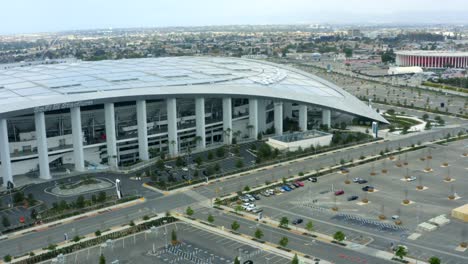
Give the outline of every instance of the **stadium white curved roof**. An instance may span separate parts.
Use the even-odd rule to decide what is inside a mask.
[[[286,100],[302,103],[306,103],[341,111],[387,123],[384,118],[355,97],[330,82],[308,73],[281,65],[254,60],[233,58],[205,57],[166,57],[162,58],[130,59],[109,61],[64,63],[60,64],[46,64],[24,67],[17,67],[0,70],[0,116],[9,117],[46,106],[61,104],[66,105],[84,101],[96,103],[108,101],[138,98],[164,98],[172,96],[229,96],[261,97]]]

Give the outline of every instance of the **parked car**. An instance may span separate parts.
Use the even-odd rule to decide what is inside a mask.
[[[251,201],[255,201],[256,200],[252,195],[248,194],[246,194],[245,197],[246,197]]]
[[[289,186],[285,185],[281,187],[283,190],[288,192],[292,190]]]
[[[259,195],[257,194],[252,194],[253,198],[256,200],[260,200],[261,199]]]
[[[264,191],[260,193],[262,195],[266,197],[269,197],[270,195],[271,194],[267,191]]]
[[[407,181],[410,182],[415,181],[417,178],[414,176],[412,176],[408,178]]]
[[[351,180],[355,183],[356,183],[360,180],[362,179],[357,177],[355,178],[354,178]]]
[[[305,184],[301,181],[296,181],[297,184],[301,187],[305,186],[303,185]]]
[[[297,219],[295,219],[292,223],[293,225],[297,225],[302,223],[303,221],[303,219],[299,218]]]
[[[293,184],[287,183],[286,186],[287,186],[292,190],[296,188]]]
[[[334,194],[337,196],[342,195],[344,194],[344,190],[337,190],[337,192],[336,190]]]
[[[346,199],[349,201],[357,200],[359,197],[357,195],[353,195],[351,196],[350,196]]]
[[[363,184],[368,183],[368,181],[363,179],[361,179],[356,183]]]
[[[252,210],[253,213],[259,213],[263,211],[263,209],[262,208],[258,208],[258,207]]]
[[[317,178],[316,177],[312,177],[308,179],[312,182],[317,182]]]
[[[398,220],[399,219],[399,215],[393,215],[391,218],[394,220]]]
[[[293,185],[296,189],[297,188],[302,187],[296,182],[294,182]]]
[[[246,203],[247,203],[251,200],[246,197],[242,196],[241,198],[240,196],[241,201],[242,201]]]
[[[366,185],[368,186],[363,187],[362,190],[367,192],[368,191],[372,189],[373,191],[374,187],[372,186]]]

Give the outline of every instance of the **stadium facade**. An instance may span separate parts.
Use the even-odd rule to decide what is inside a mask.
[[[190,149],[203,149],[223,144],[231,144],[234,138],[238,140],[256,138],[258,134],[283,135],[283,120],[294,120],[303,132],[323,124],[327,125],[356,117],[387,123],[377,112],[342,89],[327,81],[302,71],[277,64],[245,59],[204,57],[169,57],[110,61],[65,63],[0,69],[0,155],[3,184],[13,180],[13,175],[32,174],[44,179],[51,179],[54,172],[65,168],[78,171],[104,168],[115,169],[122,165],[150,159],[150,152],[154,150],[176,156]]]
[[[468,68],[468,52],[460,52],[438,51],[415,50],[411,51],[396,51],[396,65],[404,67],[411,66],[418,66],[424,68]]]

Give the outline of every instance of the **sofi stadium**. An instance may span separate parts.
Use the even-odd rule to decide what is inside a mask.
[[[92,168],[104,167],[113,170],[126,163],[149,159],[149,149],[155,148],[173,157],[190,149],[202,149],[221,144],[230,144],[235,136],[242,139],[256,138],[258,134],[279,135],[283,134],[283,121],[287,119],[296,121],[302,131],[337,122],[348,121],[355,117],[387,123],[379,114],[353,96],[331,83],[308,73],[276,64],[244,59],[201,57],[172,57],[91,62],[79,62],[4,68],[0,70],[0,155],[3,184],[14,181],[14,175],[34,173],[43,179],[51,179],[54,169],[65,166],[77,171],[85,171]]]

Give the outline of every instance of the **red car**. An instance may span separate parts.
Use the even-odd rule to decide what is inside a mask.
[[[304,185],[304,183],[300,181],[296,181],[295,183],[297,184],[301,187],[305,186]]]
[[[342,195],[344,194],[344,190],[337,190],[337,192],[336,190],[334,194],[337,196]]]

